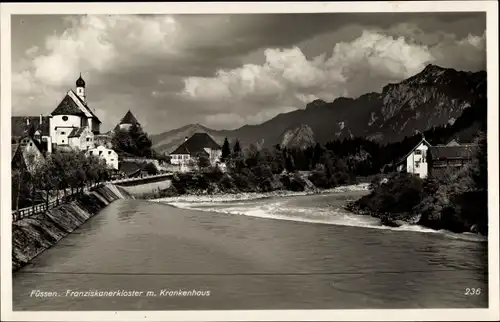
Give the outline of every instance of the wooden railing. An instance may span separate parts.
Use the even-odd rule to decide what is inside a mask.
[[[17,210],[12,210],[12,220],[13,222],[27,217],[45,212],[51,209],[55,206],[65,201],[65,197],[51,200],[48,204],[44,202]],[[161,174],[130,178],[118,179],[102,182],[95,185],[89,188],[85,188],[84,191],[93,190],[104,185],[109,184],[130,183],[128,182],[138,181],[155,178],[164,177],[168,177],[172,175],[172,173],[163,173]],[[74,194],[70,194],[66,196],[66,200],[77,193],[76,191]]]

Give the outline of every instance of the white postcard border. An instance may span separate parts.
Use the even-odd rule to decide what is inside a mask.
[[[1,4],[1,118],[1,212],[1,320],[18,321],[167,321],[191,321],[195,320],[212,321],[254,321],[258,320],[277,321],[296,321],[305,320],[328,321],[334,320],[357,321],[362,320],[379,321],[440,320],[444,321],[461,320],[499,320],[499,218],[498,125],[498,5],[496,1],[396,1],[392,2],[272,2],[262,3],[241,2],[153,3],[63,3],[29,3]],[[462,12],[481,11],[487,13],[486,39],[487,43],[488,117],[489,211],[488,255],[489,263],[489,309],[431,309],[381,310],[267,310],[233,311],[104,311],[61,312],[43,311],[32,312],[12,311],[11,231],[10,184],[10,162],[11,70],[10,15],[18,14],[167,14],[264,13],[363,12]]]

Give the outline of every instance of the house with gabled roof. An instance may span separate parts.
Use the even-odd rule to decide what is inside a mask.
[[[50,135],[49,127],[49,123],[50,117],[41,115],[39,117],[35,116],[11,116],[11,145],[19,145],[21,138],[28,136],[35,140],[39,147],[42,153],[51,152],[52,150],[52,141]]]
[[[396,164],[397,171],[411,173],[417,175],[421,178],[426,178],[431,174],[438,175],[447,169],[458,169],[468,164],[472,159],[474,155],[474,144],[461,144],[455,138],[445,145],[431,145],[424,137],[420,142]]]
[[[421,141],[410,150],[406,155],[402,157],[396,165],[398,172],[404,172],[411,173],[417,175],[422,178],[427,177],[429,173],[428,156],[428,151],[431,145],[423,136]]]
[[[114,150],[106,148],[105,146],[98,146],[98,147],[91,149],[90,149],[85,153],[88,155],[92,155],[97,157],[105,161],[107,166],[112,169],[118,170],[119,168],[119,162],[118,155]]]
[[[44,159],[44,154],[40,143],[35,140],[29,135],[26,135],[19,138],[19,143],[11,144],[11,165],[12,169],[26,169],[31,173],[34,171],[37,164]]]
[[[194,161],[195,163],[202,154],[207,157],[212,165],[215,165],[220,159],[222,152],[221,146],[214,141],[207,133],[196,133],[189,138],[185,138],[185,141],[174,150],[170,155],[172,164],[181,165],[186,165]]]

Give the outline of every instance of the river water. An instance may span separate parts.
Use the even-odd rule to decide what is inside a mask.
[[[352,191],[309,196],[277,197],[249,200],[208,202],[176,199],[163,201],[176,205],[138,200],[119,200],[110,205],[52,248],[46,251],[13,276],[13,310],[193,310],[216,309],[320,309],[419,308],[480,308],[488,306],[487,287],[487,243],[476,235],[435,232],[420,227],[410,226],[398,228],[382,228],[375,219],[348,213],[340,208],[347,200],[357,198],[366,192]],[[113,291],[143,291],[135,296],[115,296],[92,296],[105,294],[84,292],[108,292]],[[35,296],[37,291],[53,293],[48,297]]]

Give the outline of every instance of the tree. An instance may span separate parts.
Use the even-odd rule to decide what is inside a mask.
[[[149,174],[147,175],[156,175],[158,173],[158,169],[156,167],[153,163],[149,162],[144,166],[144,170]]]
[[[237,154],[241,153],[241,147],[239,141],[240,140],[236,140],[236,141],[233,148],[233,152],[235,155],[239,155]]]
[[[137,148],[135,143],[127,130],[117,130],[114,134],[111,141],[113,148],[116,152],[125,152],[134,154],[137,153]]]
[[[314,148],[312,158],[312,162],[311,166],[314,167],[315,167],[316,164],[320,162],[320,160],[324,153],[324,150],[320,143],[316,143],[316,144]]]
[[[144,157],[152,157],[152,144],[151,140],[147,134],[142,129],[138,124],[134,124],[127,130],[119,130],[115,131],[112,141],[113,149],[118,152],[124,152],[132,154],[137,156]]]
[[[139,124],[132,124],[128,132],[131,137],[132,141],[135,143],[136,151],[135,155],[146,157],[151,157],[151,151],[152,143],[146,132],[145,133],[142,129]]]
[[[222,146],[222,150],[221,159],[222,161],[226,161],[229,156],[230,156],[231,152],[229,143],[227,137],[226,137]]]
[[[475,142],[477,146],[473,160],[472,165],[472,171],[471,175],[474,182],[478,190],[488,190],[488,177],[487,152],[487,138],[485,132],[480,132]]]
[[[285,167],[288,172],[294,172],[296,170],[295,165],[294,159],[292,155],[287,154],[285,158]]]
[[[205,154],[200,154],[198,157],[198,166],[200,170],[203,170],[207,168],[211,165],[210,161],[207,155]]]

